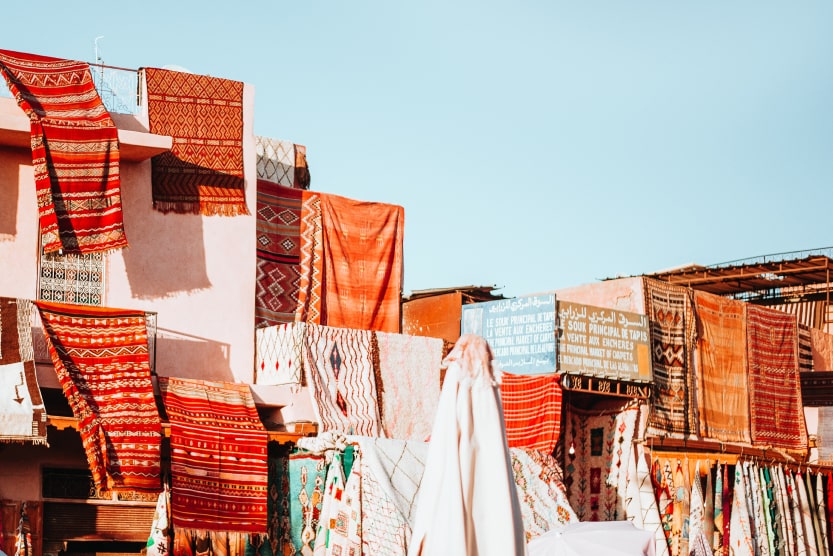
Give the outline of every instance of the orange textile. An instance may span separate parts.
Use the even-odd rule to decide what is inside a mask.
[[[305,192],[302,209],[301,236],[301,282],[296,320],[336,327],[399,333],[400,327],[400,304],[403,270],[403,249],[404,209],[399,206],[373,202],[358,201],[335,195]]]
[[[500,386],[506,429],[507,441],[510,448],[529,448],[539,450],[547,454],[552,454],[559,438],[562,413],[562,390],[560,384],[560,375],[528,376],[502,373]]]
[[[235,216],[248,214],[244,183],[243,139],[244,135],[243,100],[244,83],[237,81],[155,68],[145,68],[149,130],[153,133],[173,136],[173,144],[171,150],[151,158],[153,207],[158,211],[188,214]]]
[[[737,347],[746,345],[745,303],[702,291],[694,291],[694,300],[698,331],[697,352],[699,356],[698,400],[700,419],[699,435],[726,442],[751,443],[746,351]]]

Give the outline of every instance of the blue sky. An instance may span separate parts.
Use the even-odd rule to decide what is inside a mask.
[[[269,1],[225,3],[150,0],[125,9],[101,3],[105,11],[49,0],[35,8],[16,3],[4,7],[0,48],[93,62],[96,36],[104,64],[125,67],[180,65],[194,72],[243,81],[255,85],[255,133],[307,145],[313,189],[358,199],[398,204],[405,208],[405,290],[493,284],[511,297],[588,283],[608,277],[646,273],[688,263],[711,264],[735,259],[832,245],[833,159],[833,2],[815,2],[520,1],[516,2]]]

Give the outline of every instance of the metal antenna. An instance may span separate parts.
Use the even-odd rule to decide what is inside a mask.
[[[94,48],[95,60],[97,64],[102,64],[102,59],[100,55],[99,46],[99,40],[104,38],[104,36],[97,36],[94,40]]]

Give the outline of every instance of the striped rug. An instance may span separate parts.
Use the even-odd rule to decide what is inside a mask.
[[[518,448],[535,449],[547,454],[552,454],[559,438],[562,413],[562,392],[559,375],[531,376],[502,373],[500,388],[506,426],[507,441],[510,448]]]
[[[95,485],[100,490],[160,492],[161,426],[151,380],[146,319],[144,311],[52,303],[38,300],[37,305],[51,358],[60,383],[74,415],[79,421],[79,430]]]
[[[267,526],[267,433],[258,416],[248,384],[219,382],[170,377],[159,377],[159,386],[171,425],[171,509],[174,527],[248,533],[265,533]]]
[[[37,201],[44,252],[88,253],[106,251],[127,246],[123,223],[120,189],[120,163],[118,131],[96,90],[88,63],[4,50],[0,50],[0,70],[17,102],[30,120],[32,153]]]
[[[747,305],[747,337],[751,428],[752,442],[758,446],[766,446],[805,453],[809,445],[802,403],[800,378],[797,352],[798,340],[796,316],[755,305]]]

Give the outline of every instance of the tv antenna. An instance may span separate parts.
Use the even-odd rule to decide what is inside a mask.
[[[94,40],[94,50],[95,60],[96,64],[103,64],[102,58],[100,54],[99,45],[99,41],[105,37],[103,36],[97,36]]]

